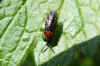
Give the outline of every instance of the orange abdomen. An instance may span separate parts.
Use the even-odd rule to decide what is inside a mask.
[[[51,38],[52,36],[52,32],[49,32],[48,31],[44,32],[44,33],[47,38]]]

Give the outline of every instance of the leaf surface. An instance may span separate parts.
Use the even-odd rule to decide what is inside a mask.
[[[58,66],[62,65],[66,66],[72,63],[72,61],[76,58],[78,59],[81,54],[85,56],[86,57],[93,57],[97,51],[97,48],[100,42],[99,39],[100,39],[99,34],[100,36],[100,0],[35,0],[1,0],[0,3],[0,66],[18,66],[21,64],[25,66],[42,65],[46,66],[45,65],[49,66],[50,65],[55,66],[59,65]],[[57,10],[57,15],[58,19],[57,20],[58,24],[57,29],[58,30],[57,35],[61,32],[61,36],[58,38],[57,42],[57,46],[56,46],[52,48],[55,52],[54,54],[51,50],[52,49],[48,49],[46,52],[42,53],[41,54],[41,49],[43,48],[46,43],[43,39],[44,25],[47,17],[51,10],[52,12],[53,10]],[[94,63],[91,60],[91,59],[86,58],[86,61],[90,63]],[[63,26],[58,26],[61,25]],[[34,62],[29,62],[32,61]],[[83,64],[85,63],[84,61]]]

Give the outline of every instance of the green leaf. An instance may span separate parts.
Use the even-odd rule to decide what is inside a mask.
[[[33,66],[37,65],[46,66],[69,66],[78,65],[82,66],[89,63],[90,66],[94,65],[99,64],[100,52],[99,54],[100,34],[100,4],[100,0],[0,0],[0,66]],[[57,18],[58,16],[57,23],[57,27],[55,35],[52,43],[50,44],[57,44],[56,46],[52,48],[53,49],[55,53],[53,53],[51,49],[47,49],[48,50],[43,53],[42,54],[41,50],[46,44],[46,43],[43,39],[44,35],[43,37],[44,27],[45,21],[48,15],[49,12],[55,10],[57,10]]]

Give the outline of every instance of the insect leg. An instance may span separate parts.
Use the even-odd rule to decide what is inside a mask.
[[[42,49],[41,49],[42,54],[43,53],[49,48],[45,45]]]

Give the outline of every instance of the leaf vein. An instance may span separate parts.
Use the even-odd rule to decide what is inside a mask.
[[[26,0],[22,0],[24,1],[22,3],[15,13],[10,21],[2,32],[0,36],[0,40],[1,39],[7,30],[9,26],[12,22],[16,15],[19,11],[21,8],[21,6],[23,6],[26,2]]]
[[[79,1],[77,0],[75,0],[75,2],[78,12],[79,16],[81,20],[81,25],[82,23],[81,29],[85,37],[86,39],[87,37],[87,35],[85,31],[85,24],[84,20],[81,9],[79,6],[80,6],[79,3]],[[81,32],[81,31],[80,30],[80,32]]]

